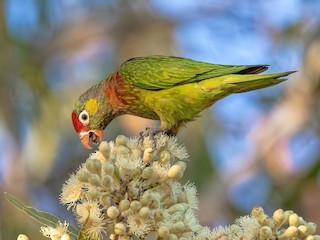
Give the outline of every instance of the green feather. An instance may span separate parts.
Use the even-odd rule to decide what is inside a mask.
[[[192,120],[198,116],[202,111],[217,101],[233,93],[237,93],[249,91],[274,85],[286,80],[284,77],[294,72],[282,72],[284,73],[266,74],[247,74],[243,75],[235,74],[231,74],[214,78],[207,79],[197,82],[181,85],[155,92],[144,90],[146,107],[151,108],[159,117],[161,121],[161,129],[169,129],[173,132],[176,133],[180,126],[187,122]]]
[[[196,82],[207,79],[235,73],[258,73],[267,69],[265,65],[249,66],[241,65],[237,66],[231,65],[222,65],[196,61],[190,59],[177,57],[156,55],[155,56],[132,58],[121,65],[119,71],[121,77],[125,79],[125,81],[139,88],[150,90],[156,90],[167,89],[177,85]]]

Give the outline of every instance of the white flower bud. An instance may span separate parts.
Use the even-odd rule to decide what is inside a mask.
[[[127,191],[129,197],[133,199],[137,199],[139,194],[139,189],[136,187],[129,187]]]
[[[122,145],[123,146],[127,146],[127,138],[123,135],[119,135],[117,136],[115,141],[118,146]]]
[[[185,217],[185,214],[181,212],[175,212],[175,214],[171,217],[172,221],[172,222],[176,222],[183,221]]]
[[[132,173],[132,178],[135,179],[138,177],[140,177],[142,173],[142,169],[140,168],[135,168]],[[130,183],[133,182],[132,180]],[[129,187],[129,184],[128,185]]]
[[[156,200],[153,200],[151,204],[149,206],[150,208],[155,209],[159,208],[160,206],[160,201]]]
[[[292,226],[297,226],[295,227],[299,226],[299,216],[295,213],[294,213],[290,215],[289,218],[289,225]]]
[[[258,218],[259,215],[264,213],[264,211],[262,207],[256,206],[252,209],[251,213],[253,217]]]
[[[157,210],[154,214],[154,219],[157,221],[162,221],[164,218],[163,211],[161,210]]]
[[[268,226],[264,226],[260,228],[260,233],[259,231],[260,239],[272,239],[272,229]]]
[[[298,233],[298,228],[295,226],[289,226],[285,231],[283,234],[283,236],[287,237],[288,238],[292,238],[297,237]]]
[[[175,212],[179,211],[181,212],[185,212],[186,209],[185,208],[182,204],[178,203],[179,204],[175,204],[168,209],[169,212]]]
[[[167,163],[170,159],[171,155],[170,154],[168,151],[165,150],[161,152],[160,155],[160,162],[163,163]]]
[[[170,232],[175,233],[180,233],[184,231],[185,229],[185,225],[182,221],[178,221],[180,222],[177,222],[171,225],[170,228]]]
[[[143,161],[146,163],[150,162],[152,160],[153,150],[152,148],[147,148],[144,150],[143,157]]]
[[[89,174],[90,176],[89,172],[83,169],[81,170],[79,170],[76,174],[76,178],[81,182],[88,182],[89,180]]]
[[[118,208],[114,206],[110,206],[107,210],[107,216],[112,219],[114,219],[118,217],[120,212],[119,212]]]
[[[91,184],[98,187],[101,186],[102,182],[101,184],[101,180],[100,177],[96,174],[92,174],[88,177],[90,178],[88,179],[90,184]]]
[[[265,214],[263,213],[259,215],[257,219],[262,226],[268,226],[270,224],[270,220],[268,216]]]
[[[308,223],[301,217],[299,217],[299,225],[305,225]]]
[[[60,239],[61,240],[71,240],[70,236],[66,233],[62,235]]]
[[[149,207],[154,209],[159,207],[160,205],[160,199],[161,197],[159,193],[153,192],[145,192],[141,198],[140,201],[143,206],[149,206]]]
[[[29,238],[25,235],[24,234],[20,234],[17,239],[18,240],[29,240]]]
[[[130,205],[130,209],[135,212],[137,212],[141,209],[141,205],[142,206],[140,202],[136,200],[135,200],[131,202]]]
[[[161,226],[158,230],[157,232],[160,237],[165,239],[168,238],[169,234],[169,228],[165,226]]]
[[[126,199],[124,199],[120,201],[119,206],[120,211],[124,211],[130,208],[130,201]]]
[[[151,195],[153,200],[155,200],[160,201],[161,197],[160,193],[156,192],[152,192]]]
[[[111,235],[110,233],[109,239],[112,240],[117,240],[118,238],[117,234],[112,233]]]
[[[290,215],[294,213],[292,210],[288,210],[284,212],[284,219],[282,225],[286,225],[289,224],[289,219]]]
[[[100,175],[101,171],[101,167],[102,165],[100,161],[101,160],[95,159],[89,159],[91,158],[87,159],[86,164],[85,162],[85,166],[91,173],[95,173]]]
[[[114,227],[114,233],[119,234],[117,235],[122,235],[126,233],[126,227],[124,223],[120,222],[118,223],[116,223]]]
[[[284,213],[283,209],[279,209],[277,210],[273,213],[273,217],[274,221],[278,223],[282,223],[284,219],[285,215],[284,217]]]
[[[298,228],[298,236],[301,238],[307,235],[308,234],[308,230],[307,226],[303,225],[300,225]]]
[[[102,182],[103,186],[108,187],[106,188],[111,188],[112,190],[113,186],[113,178],[111,176],[107,175],[106,175],[102,178]]]
[[[307,225],[309,235],[310,234],[315,234],[317,225],[316,224],[312,222],[308,222]]]
[[[118,150],[119,154],[123,155],[127,155],[130,154],[130,149],[125,146],[121,145],[118,147]]]
[[[139,211],[139,216],[143,218],[148,218],[150,216],[151,212],[149,208],[147,207],[142,207]]]
[[[183,172],[186,170],[187,166],[186,162],[182,161],[178,161],[176,164],[180,166],[181,166]]]
[[[98,188],[90,187],[88,191],[88,195],[89,195],[91,199],[96,199],[100,197],[100,192],[96,189]]]
[[[114,165],[112,163],[106,162],[107,163],[103,163],[102,167],[103,173],[104,175],[108,175],[113,176],[114,172]]]
[[[176,178],[180,176],[181,174],[182,171],[183,173],[182,167],[180,165],[174,164],[174,166],[173,164],[169,170],[168,169],[167,176],[170,178]]]
[[[173,234],[170,234],[168,238],[168,240],[178,240],[178,239],[177,235]]]
[[[145,191],[140,200],[141,204],[145,206],[150,204],[153,200],[152,195],[148,190],[146,193]]]
[[[106,142],[106,141],[102,141],[104,142],[101,142],[98,148],[99,150],[106,159],[107,160],[109,159],[110,155],[110,147],[109,143]]]
[[[153,175],[154,172],[152,167],[146,167],[143,171],[141,175],[142,178],[145,179],[150,179]]]
[[[101,204],[106,208],[107,208],[111,206],[112,200],[111,196],[107,195],[103,196],[101,196],[100,199]]]

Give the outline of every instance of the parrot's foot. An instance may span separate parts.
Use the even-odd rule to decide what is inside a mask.
[[[155,151],[156,150],[156,146],[155,135],[163,131],[161,131],[161,130],[153,128],[148,127],[147,126],[145,130],[140,132],[139,135],[140,135],[139,140],[139,141],[143,142],[143,140],[145,137],[149,137],[151,144],[152,151]]]

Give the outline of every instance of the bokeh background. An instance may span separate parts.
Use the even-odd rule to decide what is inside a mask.
[[[90,0],[0,0],[0,219],[0,239],[15,239],[19,233],[24,233],[33,239],[43,239],[39,232],[39,225],[10,206],[3,198],[3,191],[8,192],[37,208],[54,214],[73,223],[72,214],[57,202],[61,186],[68,177],[88,156],[89,151],[82,147],[73,129],[70,118],[73,103],[80,94],[128,58],[153,54],[174,55],[223,64],[270,64],[269,72],[298,70],[287,82],[271,88],[231,96],[219,102],[203,113],[201,118],[187,125],[179,135],[179,141],[187,147],[191,157],[187,178],[198,185],[200,201],[199,218],[202,224],[210,226],[229,224],[237,217],[248,213],[254,205],[262,205],[269,214],[277,208],[292,209],[308,220],[320,224],[320,113],[319,109],[320,71],[320,1],[316,0],[202,0]],[[107,140],[112,140],[119,134],[133,136],[146,126],[158,124],[139,118],[124,116],[113,121],[106,131]]]

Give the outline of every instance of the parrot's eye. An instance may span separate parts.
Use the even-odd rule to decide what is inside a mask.
[[[89,115],[87,111],[85,110],[84,110],[80,113],[79,117],[79,121],[84,125],[88,125],[89,123]]]

